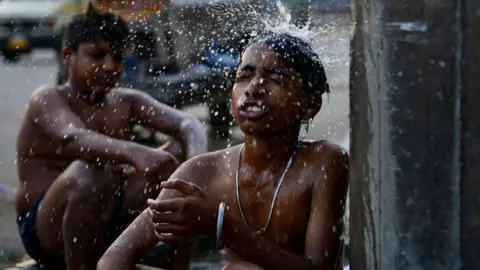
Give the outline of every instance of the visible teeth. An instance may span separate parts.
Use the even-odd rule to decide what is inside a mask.
[[[247,111],[258,112],[262,111],[263,109],[262,107],[258,106],[250,106],[246,108]]]

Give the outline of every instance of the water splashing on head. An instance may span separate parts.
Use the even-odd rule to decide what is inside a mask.
[[[310,19],[311,15],[305,25],[299,25],[294,23],[292,19],[292,13],[282,1],[278,0],[275,3],[275,9],[268,12],[271,16],[265,16],[264,14],[260,17],[260,21],[265,30],[269,32],[280,34],[280,33],[287,34],[305,41],[309,43],[312,42],[314,35],[310,28],[311,23]]]

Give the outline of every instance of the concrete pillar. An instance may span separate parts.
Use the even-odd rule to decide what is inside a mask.
[[[480,269],[480,186],[478,165],[480,160],[480,83],[478,74],[480,70],[480,3],[475,0],[404,0],[400,1],[382,0],[353,0],[352,9],[356,27],[352,41],[351,82],[351,159],[350,198],[351,270],[434,270]]]
[[[463,37],[463,57],[461,73],[463,80],[461,86],[463,90],[462,93],[461,119],[462,137],[461,147],[462,151],[461,160],[462,164],[461,173],[461,234],[461,254],[463,269],[480,269],[480,178],[480,79],[479,75],[480,69],[480,1],[470,0],[465,3],[464,15],[462,22],[464,26]]]

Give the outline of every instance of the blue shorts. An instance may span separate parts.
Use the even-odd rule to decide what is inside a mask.
[[[49,261],[42,251],[37,235],[36,228],[36,218],[39,205],[43,198],[41,195],[35,202],[32,208],[22,214],[18,215],[17,222],[18,227],[22,240],[24,246],[26,250],[30,257],[36,261],[40,269],[55,270],[67,270],[66,264],[60,264],[55,262]]]

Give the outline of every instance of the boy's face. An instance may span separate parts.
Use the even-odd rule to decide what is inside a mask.
[[[235,120],[246,134],[257,135],[276,135],[282,132],[289,131],[298,131],[304,118],[313,118],[320,108],[322,101],[315,112],[311,110],[311,102],[303,92],[302,88],[301,79],[290,64],[284,61],[264,43],[257,43],[247,48],[242,56],[241,63],[238,68],[235,82],[232,92],[232,105]]]
[[[80,44],[76,53],[71,48],[64,48],[63,53],[64,63],[69,67],[70,75],[70,80],[83,91],[90,93],[94,93],[101,94],[106,93],[116,86],[122,75],[124,66],[124,60],[125,48],[120,46],[113,47],[107,42],[102,41],[98,42],[88,42]]]

